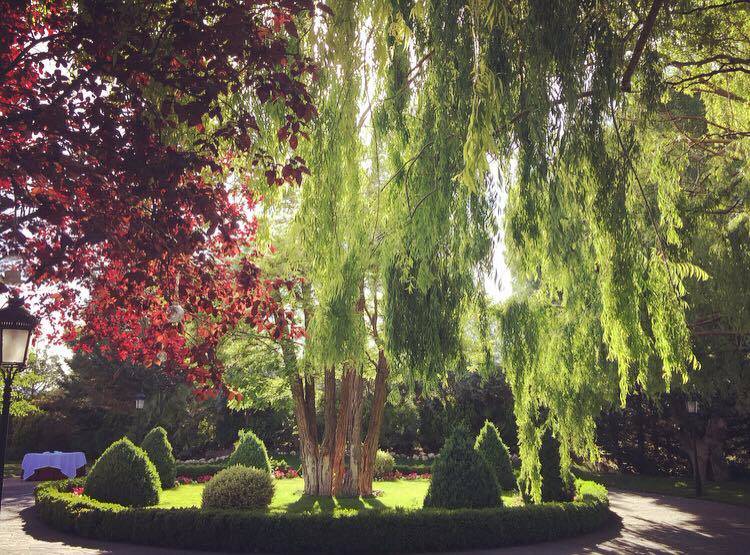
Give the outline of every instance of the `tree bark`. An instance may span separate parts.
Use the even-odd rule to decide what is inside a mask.
[[[632,55],[625,69],[621,82],[621,91],[626,92],[631,92],[631,79],[637,67],[646,45],[654,27],[659,10],[667,3],[667,0],[654,0],[644,23],[643,28],[635,44]]]
[[[300,443],[300,454],[302,465],[302,471],[304,479],[304,493],[311,495],[318,495],[319,489],[318,450],[317,435],[312,435],[316,430],[309,422],[308,402],[305,398],[305,393],[302,378],[297,374],[291,378],[291,386],[295,415]]]
[[[361,495],[359,484],[360,469],[362,454],[362,417],[364,381],[360,373],[355,372],[353,376],[351,406],[351,424],[348,435],[349,455],[349,465],[344,470],[343,478],[341,487],[337,494],[343,497],[357,497]]]
[[[379,349],[372,406],[367,435],[364,442],[359,479],[359,485],[360,495],[371,496],[373,492],[372,487],[374,476],[374,464],[378,446],[387,396],[388,392],[387,381],[389,374],[389,365],[383,349]]]
[[[331,368],[326,369],[324,379],[324,407],[325,415],[324,420],[325,430],[321,446],[319,468],[319,495],[324,496],[329,496],[333,495],[333,457],[335,446],[335,438],[337,425],[336,416],[336,386],[335,371],[332,366]]]

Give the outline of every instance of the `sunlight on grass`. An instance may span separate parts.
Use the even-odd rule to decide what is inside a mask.
[[[429,480],[406,480],[374,482],[374,489],[383,493],[373,498],[337,499],[303,496],[303,479],[296,479],[275,480],[276,493],[269,509],[274,512],[308,513],[315,512],[337,512],[347,510],[363,510],[405,508],[406,509],[421,508],[429,485]],[[163,491],[158,506],[162,508],[199,507],[201,503],[201,495],[205,484],[190,484]],[[521,504],[518,496],[503,496],[503,503],[508,506]]]
[[[695,497],[694,481],[681,477],[634,475],[615,473],[593,473],[579,467],[576,474],[583,478],[596,481],[609,488],[686,497]],[[740,505],[750,506],[750,481],[727,481],[722,483],[710,482],[704,483],[702,499]]]

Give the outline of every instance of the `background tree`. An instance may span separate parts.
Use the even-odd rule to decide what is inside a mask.
[[[36,287],[28,291],[46,314],[61,316],[73,337],[80,317],[85,320],[83,348],[99,342],[111,358],[149,365],[170,361],[169,371],[183,374],[190,383],[221,382],[212,354],[222,329],[213,322],[220,311],[228,322],[244,320],[279,331],[269,316],[275,311],[264,290],[275,285],[260,280],[252,260],[230,266],[226,260],[252,241],[252,223],[247,216],[258,187],[301,181],[304,162],[292,153],[303,126],[316,113],[304,85],[313,68],[299,50],[293,17],[314,13],[313,1],[270,2],[107,2],[32,0],[0,3],[0,99],[0,257],[13,257]],[[288,147],[279,162],[260,146],[259,112],[266,108],[275,114],[274,133]],[[190,341],[184,338],[184,322],[176,326],[164,316],[167,305],[181,302],[189,317],[201,320],[200,333]],[[91,292],[89,301],[77,294],[81,286]]]
[[[697,235],[688,222],[696,196],[745,212],[748,184],[745,163],[748,144],[746,95],[747,57],[734,54],[748,51],[746,3],[667,2],[599,3],[595,10],[586,3],[565,1],[506,3],[481,0],[469,3],[476,37],[474,99],[462,178],[468,187],[481,181],[489,168],[485,153],[493,153],[504,171],[508,194],[504,236],[517,296],[498,313],[502,360],[514,393],[522,459],[521,473],[536,500],[541,496],[538,456],[542,429],[551,426],[560,442],[563,473],[567,472],[570,450],[596,459],[595,419],[601,410],[626,399],[635,386],[655,395],[685,381],[701,364],[690,319],[690,289],[710,278],[688,241]],[[548,415],[548,423],[538,421],[541,412]]]
[[[311,171],[298,193],[279,194],[268,206],[269,239],[278,250],[263,262],[268,275],[300,275],[300,284],[280,299],[305,325],[305,342],[281,340],[273,349],[291,386],[307,494],[369,495],[372,491],[373,468],[390,382],[403,379],[437,385],[446,372],[460,363],[461,319],[477,280],[475,269],[487,260],[491,222],[488,205],[480,194],[468,193],[451,178],[461,169],[462,139],[469,103],[471,65],[465,55],[470,49],[470,29],[460,21],[458,3],[409,28],[400,10],[377,2],[329,2],[334,17],[308,32],[310,50],[319,60],[319,78],[312,90],[320,113],[311,129],[311,139],[301,150]],[[447,90],[456,96],[456,105],[435,114],[436,98]],[[429,94],[411,100],[409,72]],[[421,57],[412,70],[405,73],[410,44]],[[446,35],[439,31],[443,22],[456,20],[456,28]],[[318,400],[322,405],[322,430],[318,429]],[[433,43],[440,52],[428,52]],[[263,337],[254,337],[262,349]],[[453,67],[460,77],[455,83]]]

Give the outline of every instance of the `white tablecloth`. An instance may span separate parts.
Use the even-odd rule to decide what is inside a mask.
[[[86,465],[86,458],[84,452],[57,452],[33,453],[27,453],[22,460],[23,478],[25,480],[33,474],[37,469],[41,468],[50,467],[59,469],[62,473],[70,478],[74,478],[78,468]]]

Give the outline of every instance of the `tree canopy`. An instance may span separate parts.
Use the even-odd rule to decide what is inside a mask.
[[[541,499],[539,449],[545,433],[559,440],[563,481],[568,479],[571,453],[596,458],[595,419],[604,407],[623,402],[635,388],[652,394],[689,383],[720,384],[703,378],[724,354],[746,368],[747,307],[732,298],[746,293],[750,129],[750,3],[713,0],[584,1],[572,0],[332,0],[319,10],[305,0],[249,3],[229,1],[210,3],[26,3],[3,10],[3,72],[0,151],[1,254],[20,249],[29,275],[37,282],[84,283],[92,292],[80,341],[145,364],[171,365],[195,383],[219,382],[226,360],[256,360],[267,375],[243,383],[277,385],[289,379],[301,435],[317,438],[315,377],[323,377],[327,421],[335,422],[337,380],[353,412],[341,421],[359,424],[362,392],[374,366],[374,406],[382,408],[392,372],[429,385],[444,379],[447,370],[469,366],[491,370],[501,364],[514,395],[524,484],[533,499]],[[496,240],[503,239],[515,294],[500,307],[488,307],[482,285]],[[73,292],[65,287],[46,298],[57,308],[71,305]],[[250,347],[227,344],[240,334],[251,340]],[[375,409],[367,428],[377,432],[380,417]],[[729,341],[733,352],[701,338]],[[378,447],[367,434],[365,454]]]

